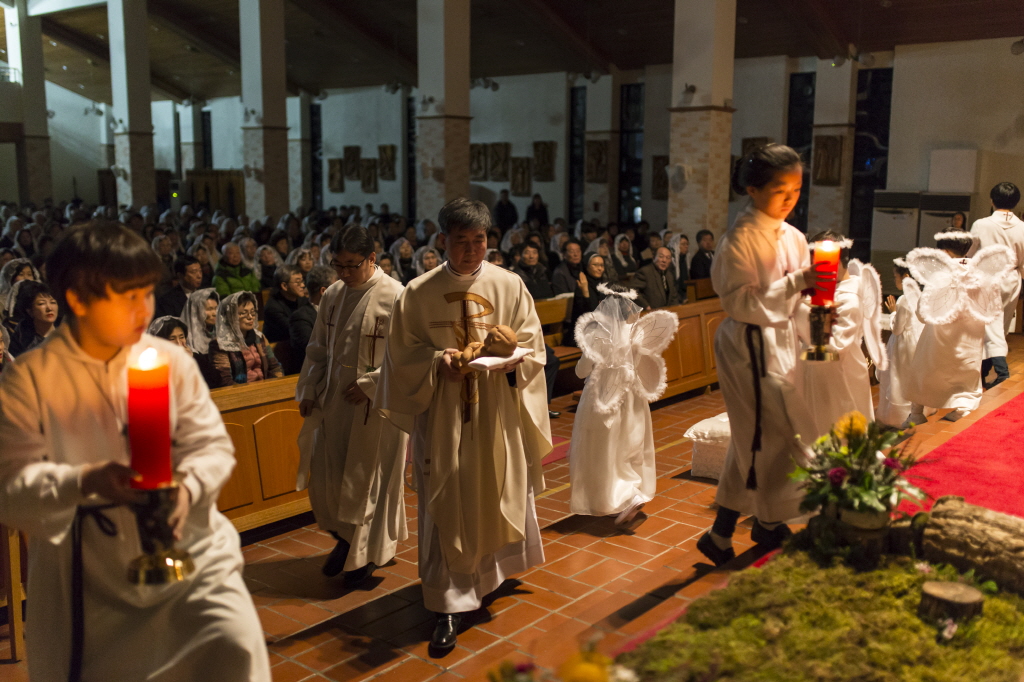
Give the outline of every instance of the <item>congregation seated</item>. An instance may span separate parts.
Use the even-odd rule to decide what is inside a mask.
[[[689,278],[693,280],[706,279],[711,277],[711,267],[713,260],[715,244],[714,234],[710,231],[705,229],[699,231],[696,236],[696,240],[699,248],[697,253],[692,258],[689,265]]]
[[[632,241],[627,234],[620,234],[615,237],[610,260],[612,265],[615,276],[620,283],[626,283],[630,281],[639,268],[637,262],[632,253]]]
[[[582,272],[582,258],[583,254],[582,247],[579,241],[575,239],[569,239],[562,244],[562,261],[554,270],[552,274],[552,284],[555,295],[575,292]]]
[[[18,284],[16,300],[11,319],[16,322],[11,338],[10,354],[15,358],[42,343],[57,325],[59,309],[58,305],[49,288],[45,283],[25,280]]]
[[[289,339],[289,319],[296,310],[309,304],[305,282],[305,276],[298,265],[292,264],[286,264],[276,268],[275,281],[275,287],[267,300],[264,312],[264,320],[263,333],[271,344]]]
[[[192,357],[193,352],[188,343],[188,329],[183,320],[175,316],[162,316],[153,320],[149,327],[148,332],[153,335],[170,341],[176,344]]]
[[[212,367],[212,388],[252,383],[269,379],[283,377],[283,372],[269,344],[256,327],[257,319],[256,297],[252,292],[243,291],[229,295],[221,301],[217,314],[216,337],[209,345],[210,362]]]
[[[566,346],[576,346],[575,335],[575,325],[581,315],[596,310],[598,305],[604,298],[605,294],[599,290],[599,285],[607,284],[606,271],[604,259],[599,253],[590,253],[584,261],[584,267],[580,274],[577,286],[574,295],[570,324],[563,342]]]
[[[297,307],[290,316],[288,322],[288,333],[290,356],[284,368],[286,375],[295,374],[301,370],[305,357],[306,351],[318,314],[320,302],[324,293],[338,278],[336,270],[332,266],[318,265],[312,268],[306,277],[305,285],[309,304]]]
[[[156,302],[155,317],[161,317],[169,316],[180,317],[185,307],[189,295],[201,287],[203,278],[201,265],[198,260],[191,256],[186,255],[177,259],[174,264],[174,270],[177,283],[170,290],[159,297]]]
[[[539,261],[539,249],[534,242],[526,242],[520,246],[520,259],[518,264],[512,268],[512,271],[523,279],[532,297],[536,300],[553,298],[555,294],[546,268]]]
[[[672,255],[668,248],[662,247],[657,250],[653,263],[644,266],[637,271],[631,286],[638,294],[636,303],[646,310],[650,310],[680,304],[680,299],[675,276],[671,266]]]
[[[246,267],[242,262],[242,255],[240,247],[232,241],[223,245],[221,252],[222,257],[215,270],[213,285],[222,298],[235,293],[244,292],[259,293],[262,288],[259,280],[251,268]]]
[[[258,276],[262,289],[273,289],[275,286],[275,275],[277,268],[283,265],[283,260],[277,250],[269,244],[258,247],[256,254],[256,265],[258,269]]]

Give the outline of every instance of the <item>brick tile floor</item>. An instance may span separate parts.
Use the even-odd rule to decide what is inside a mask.
[[[750,521],[744,521],[734,541],[741,555],[729,570],[714,570],[696,550],[696,540],[709,528],[714,515],[714,482],[689,476],[691,446],[681,435],[695,422],[725,411],[719,391],[666,400],[652,406],[658,462],[658,497],[646,507],[647,519],[630,532],[619,532],[609,519],[570,515],[567,460],[545,466],[548,490],[536,497],[547,563],[510,580],[478,611],[466,616],[456,649],[443,659],[430,659],[426,646],[432,630],[432,616],[423,608],[416,573],[416,499],[410,491],[406,501],[411,536],[393,562],[379,569],[372,580],[356,590],[345,590],[339,580],[322,577],[320,566],[334,541],[311,523],[244,546],[246,582],[253,594],[270,650],[275,682],[318,680],[401,682],[480,680],[502,660],[531,661],[550,671],[590,638],[601,637],[599,648],[607,651],[678,616],[690,602],[725,584],[729,574],[760,557],[749,541]],[[1012,379],[986,394],[979,410],[956,424],[932,419],[908,443],[923,455],[1024,390],[1024,337],[1012,336],[1010,359]],[[551,423],[555,444],[571,439],[574,407],[570,396],[555,401],[563,416]],[[25,663],[0,665],[0,682],[27,680]],[[0,660],[10,652],[5,639],[0,642]]]

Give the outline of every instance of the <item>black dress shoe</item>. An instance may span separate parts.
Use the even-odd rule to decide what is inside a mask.
[[[461,615],[457,614],[438,614],[435,628],[430,643],[430,655],[434,657],[441,657],[447,654],[455,647],[457,639],[457,632],[461,622]]]
[[[756,518],[751,533],[751,540],[756,544],[771,549],[775,549],[781,546],[785,540],[792,536],[792,532],[787,525],[781,524],[772,530],[768,530],[761,525]]]
[[[377,567],[373,562],[370,562],[362,567],[345,573],[343,579],[345,587],[355,587],[372,576]]]
[[[713,562],[716,567],[722,566],[735,558],[735,551],[731,547],[724,550],[719,548],[714,542],[709,531],[698,540],[697,549],[709,559]]]
[[[350,548],[349,542],[343,539],[339,539],[335,547],[328,556],[322,568],[322,572],[325,576],[332,577],[337,576],[343,570]]]
[[[550,419],[554,419],[560,417],[561,413],[561,412],[557,411],[549,410],[549,417]]]

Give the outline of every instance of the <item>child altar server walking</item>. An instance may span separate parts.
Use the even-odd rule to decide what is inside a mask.
[[[666,388],[666,371],[662,353],[676,333],[679,318],[669,311],[656,311],[640,317],[642,310],[635,302],[636,292],[621,286],[600,284],[597,289],[606,296],[594,311],[581,316],[576,325],[576,339],[583,354],[576,368],[577,376],[587,379],[576,413],[569,455],[572,513],[588,515],[617,515],[616,524],[627,526],[653,497],[656,489],[655,447],[649,403],[659,398]]]
[[[971,233],[954,231],[936,234],[937,249],[919,248],[910,252],[906,259],[912,274],[924,287],[918,306],[918,315],[925,325],[914,355],[906,394],[913,404],[911,413],[903,427],[925,423],[924,406],[954,409],[942,419],[955,422],[978,408],[982,393],[981,369],[985,328],[1003,312],[999,287],[1014,264],[1013,252],[1004,245],[993,245],[980,249],[973,258],[966,257],[974,242]]]

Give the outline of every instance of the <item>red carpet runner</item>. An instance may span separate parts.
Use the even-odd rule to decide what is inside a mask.
[[[966,502],[1024,518],[1024,393],[982,418],[976,423],[924,456],[924,462],[912,470],[909,478],[935,498],[948,495],[962,496]],[[930,508],[930,500],[924,507]]]

